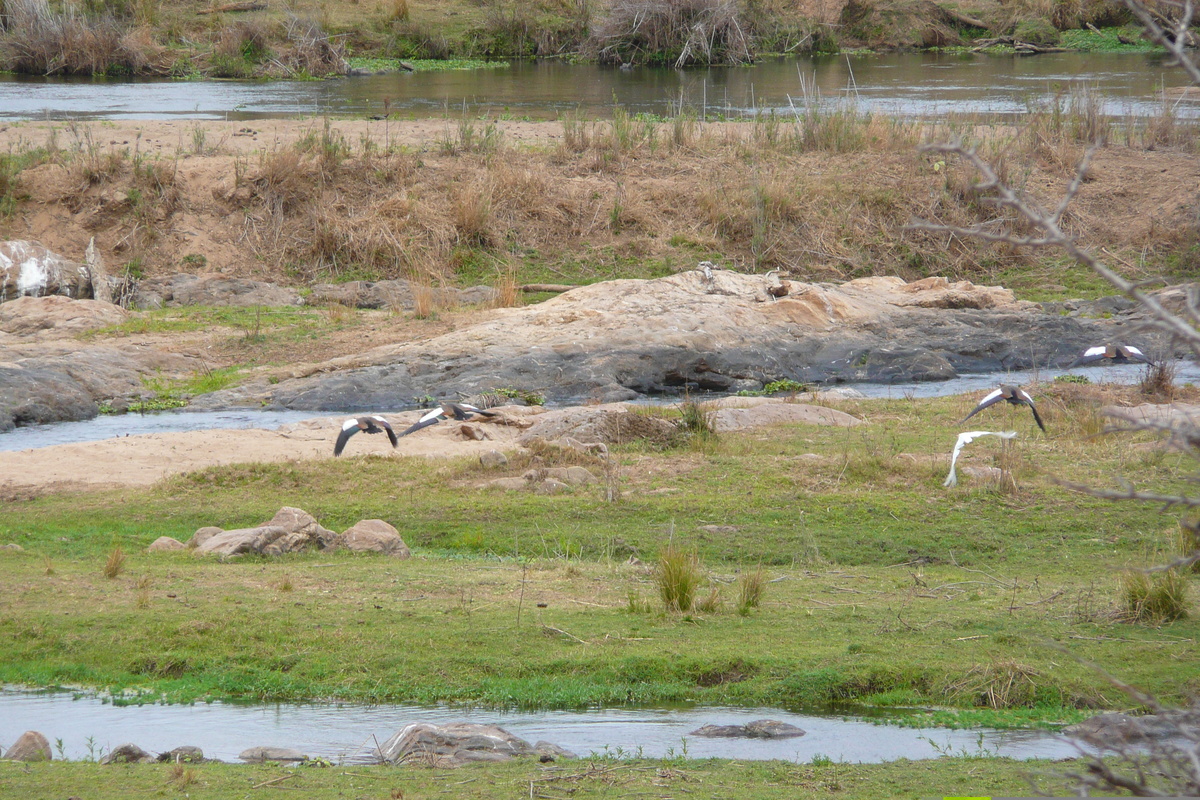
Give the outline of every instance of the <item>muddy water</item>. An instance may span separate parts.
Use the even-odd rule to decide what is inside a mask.
[[[201,747],[207,757],[234,762],[242,749],[262,745],[293,747],[310,756],[345,762],[370,762],[375,748],[408,723],[465,721],[497,724],[529,742],[548,740],[582,756],[593,754],[708,757],[808,762],[818,755],[849,762],[880,762],[901,759],[931,759],[947,754],[995,755],[1021,759],[1072,757],[1078,752],[1068,739],[1045,731],[956,730],[911,728],[874,724],[865,717],[803,714],[763,708],[697,707],[518,712],[349,703],[236,705],[224,704],[115,706],[93,698],[73,699],[72,695],[0,691],[0,747],[8,747],[26,730],[40,730],[52,742],[61,738],[66,758],[82,759],[130,741],[153,753],[187,744]],[[689,735],[703,724],[741,724],[761,718],[779,719],[806,730],[804,737],[781,740],[711,739]]]
[[[0,119],[196,118],[201,119],[247,119],[305,115],[368,115],[382,113],[385,98],[400,115],[434,116],[482,113],[546,119],[577,109],[591,117],[609,114],[616,103],[633,112],[664,114],[682,106],[706,118],[738,115],[763,107],[786,111],[803,104],[804,95],[829,103],[849,100],[862,109],[901,115],[935,116],[956,113],[1019,114],[1073,87],[1092,87],[1104,97],[1108,114],[1143,116],[1158,113],[1163,105],[1161,91],[1185,84],[1183,74],[1156,55],[1065,53],[1030,57],[971,54],[906,53],[765,60],[753,66],[677,70],[642,67],[626,70],[589,64],[515,63],[508,67],[463,71],[395,73],[321,81],[144,81],[88,80],[0,75]],[[1200,103],[1169,101],[1181,116],[1200,117]]]

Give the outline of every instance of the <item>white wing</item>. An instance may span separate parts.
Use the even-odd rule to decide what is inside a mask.
[[[342,424],[341,430],[345,431],[358,426],[358,421],[355,417],[347,420]]]
[[[1140,356],[1144,356],[1144,353],[1139,349],[1133,346],[1126,346],[1125,349],[1129,352]]]
[[[1086,349],[1080,358],[1085,358],[1098,355],[1103,355],[1106,351],[1106,346],[1098,346]]]
[[[944,487],[952,487],[957,485],[957,480],[955,468],[957,460],[964,446],[979,437],[992,435],[1007,439],[1016,437],[1016,431],[993,432],[989,431],[970,431],[960,433],[952,453],[952,460],[949,474],[943,484]]]
[[[418,421],[420,423],[426,423],[436,419],[444,413],[443,407],[438,406],[420,417]]]
[[[978,405],[982,405],[991,401],[1001,396],[1004,390],[1000,389],[996,389],[980,400]],[[966,440],[970,442],[970,439]]]

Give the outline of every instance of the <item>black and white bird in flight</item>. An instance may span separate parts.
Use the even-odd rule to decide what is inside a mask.
[[[1014,405],[1027,405],[1031,410],[1036,423],[1044,433],[1046,429],[1030,395],[1018,386],[1002,384],[999,388],[986,395],[978,404],[960,423],[964,422],[984,409],[998,402],[1005,401]]]
[[[1138,363],[1153,364],[1152,360],[1136,347],[1124,345],[1108,345],[1088,348],[1071,363],[1068,369],[1105,360],[1112,364]]]
[[[335,446],[334,453],[335,457],[340,455],[350,437],[359,432],[371,434],[386,432],[393,448],[398,445],[398,438],[390,424],[382,416],[372,415],[347,419],[343,424]]]
[[[446,402],[430,410],[425,414],[414,424],[398,435],[405,436],[420,429],[437,423],[445,419],[453,418],[462,421],[470,419],[475,415],[490,417],[498,416],[498,412],[482,409],[470,404]]]

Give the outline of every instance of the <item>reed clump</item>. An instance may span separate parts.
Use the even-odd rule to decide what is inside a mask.
[[[117,544],[110,553],[103,568],[103,574],[110,579],[114,579],[122,573],[125,565],[126,557],[121,547]]]
[[[1178,570],[1169,569],[1157,572],[1125,571],[1119,577],[1119,615],[1125,621],[1156,625],[1168,623],[1187,616],[1190,604],[1187,597],[1188,585],[1187,577]]]
[[[694,550],[687,550],[672,542],[667,544],[660,553],[654,576],[663,605],[667,611],[684,612],[692,610],[698,590],[705,576],[697,554]]]
[[[603,63],[647,63],[676,66],[744,63],[753,60],[754,46],[740,4],[726,0],[617,0],[610,6],[608,15],[594,30],[587,46]]]

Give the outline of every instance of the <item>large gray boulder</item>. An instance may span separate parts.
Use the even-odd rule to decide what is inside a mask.
[[[259,763],[271,761],[276,762],[301,762],[309,760],[309,756],[298,750],[290,748],[271,746],[255,746],[242,751],[239,755],[239,759],[246,762]]]
[[[198,554],[229,556],[252,554],[276,556],[292,552],[301,552],[313,549],[324,550],[336,548],[340,540],[337,534],[319,525],[313,517],[303,510],[291,507],[283,507],[270,521],[252,528],[226,530],[210,535],[194,548]]]
[[[465,722],[454,722],[441,725],[426,723],[410,724],[388,739],[380,748],[381,759],[389,763],[416,761],[447,767],[482,761],[504,761],[516,756],[535,756],[544,754],[553,757],[574,757],[571,753],[543,741],[536,747],[498,726]]]
[[[17,240],[0,242],[0,303],[25,296],[37,297],[58,294],[76,298],[85,298],[91,296],[91,285],[90,274],[84,265],[67,259],[47,249],[38,242]]]
[[[44,735],[36,731],[26,731],[3,753],[3,759],[28,762],[49,761],[53,758],[49,742]]]
[[[727,392],[784,378],[807,382],[904,382],[947,379],[959,373],[1018,369],[1070,361],[1086,344],[1132,333],[1134,321],[1073,318],[1047,313],[1037,304],[1016,301],[1009,290],[935,278],[909,283],[897,278],[864,278],[837,285],[790,282],[787,295],[777,299],[768,292],[774,279],[717,270],[709,277],[694,271],[652,280],[618,280],[580,287],[534,306],[493,311],[486,320],[425,341],[384,346],[268,386],[257,400],[279,407],[327,411],[404,406],[417,396],[468,396],[500,387],[531,388],[558,402],[581,398],[602,400],[694,390]]]

